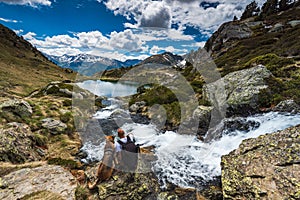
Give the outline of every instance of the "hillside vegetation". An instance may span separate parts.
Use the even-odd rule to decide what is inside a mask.
[[[16,94],[22,96],[27,95],[33,91],[42,87],[46,85],[51,81],[66,80],[66,79],[73,80],[77,74],[70,70],[61,68],[51,62],[41,53],[34,47],[28,42],[21,37],[17,36],[14,32],[1,24],[0,25],[0,90],[4,93]]]

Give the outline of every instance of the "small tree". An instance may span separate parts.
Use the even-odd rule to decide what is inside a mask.
[[[260,8],[259,8],[257,3],[255,2],[257,1],[252,1],[251,3],[247,5],[241,17],[242,20],[255,16],[257,16],[259,14],[260,10]]]

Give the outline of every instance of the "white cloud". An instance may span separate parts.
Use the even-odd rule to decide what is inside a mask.
[[[83,53],[83,52],[76,48],[69,47],[57,48],[47,48],[39,47],[41,48],[37,48],[44,53],[49,54],[47,55],[51,55],[62,56],[66,54],[69,55],[77,55],[81,53]]]
[[[174,54],[178,54],[180,55],[188,53],[188,50],[186,49],[176,49],[175,47],[171,46],[164,47],[160,47],[156,45],[155,45],[149,50],[151,51],[149,51],[151,55],[154,55],[160,53],[161,51],[170,52]]]
[[[182,47],[189,48],[195,48],[204,47],[204,46],[206,42],[204,41],[202,42],[195,42],[189,45],[182,45]]]
[[[31,41],[35,40],[35,38],[37,35],[36,34],[32,32],[29,32],[27,33],[23,35],[22,35],[25,40],[27,40]]]
[[[130,28],[121,32],[112,32],[109,36],[104,36],[101,32],[97,31],[74,33],[70,35],[58,35],[50,37],[40,38],[33,32],[29,32],[23,35],[23,38],[30,42],[40,50],[45,53],[52,55],[60,56],[64,54],[75,55],[73,54],[95,52],[99,54],[103,54],[102,56],[112,57],[116,55],[115,59],[122,59],[123,61],[126,52],[143,52],[148,50],[148,46],[140,39],[138,35],[134,34]]]
[[[1,18],[0,16],[0,21],[3,21],[9,23],[18,23],[19,21],[11,19]]]
[[[24,32],[25,31],[21,29],[19,30],[12,30],[18,35]]]
[[[49,0],[0,0],[0,2],[7,3],[7,4],[20,5],[27,5],[32,7],[36,7],[40,5],[45,6],[51,6],[51,1]]]
[[[111,47],[119,49],[121,49],[129,51],[142,51],[143,49],[142,47],[144,43],[137,35],[133,34],[132,30],[128,29],[127,29],[122,32],[117,32],[115,31],[110,34],[110,39],[109,43]]]
[[[159,1],[139,0],[108,0],[104,3],[107,8],[113,11],[115,15],[122,15],[129,19],[134,19],[137,23],[130,26],[151,27],[159,27],[170,28],[171,23],[179,25],[179,30],[183,30],[187,26],[191,26],[203,31],[206,30],[215,31],[219,25],[226,21],[232,20],[234,16],[239,17],[242,13],[247,4],[248,4],[253,0],[242,0],[240,1],[232,0],[163,0]],[[218,3],[218,5],[214,7],[206,8],[200,6],[202,2],[211,3]],[[262,5],[265,0],[257,0],[258,4]],[[98,0],[99,2],[103,2],[102,0]],[[129,24],[126,24],[128,28]]]

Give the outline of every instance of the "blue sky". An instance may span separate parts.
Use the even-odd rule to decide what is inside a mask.
[[[151,55],[168,51],[173,53],[182,55],[187,53],[191,50],[200,48],[208,38],[222,23],[233,19],[233,15],[239,17],[242,13],[245,6],[251,2],[251,0],[244,0],[237,2],[233,0],[162,0],[158,1],[146,0],[0,0],[0,23],[12,29],[29,41],[40,50],[45,53],[55,55],[87,53],[122,60],[137,58],[143,59]]]

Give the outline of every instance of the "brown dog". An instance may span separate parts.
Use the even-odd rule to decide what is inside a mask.
[[[97,179],[94,184],[88,183],[88,188],[91,189],[95,188],[95,187],[98,183],[109,179],[112,175],[114,169],[115,151],[114,140],[114,136],[106,136],[106,144],[104,148],[104,154],[101,162],[98,168],[97,173]]]

